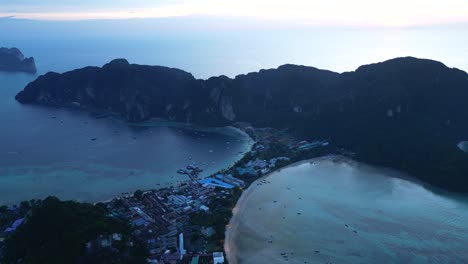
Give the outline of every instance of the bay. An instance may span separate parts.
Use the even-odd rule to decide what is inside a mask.
[[[199,128],[157,120],[151,120],[142,124],[130,124],[117,117],[109,115],[93,115],[77,109],[55,108],[33,105],[22,105],[15,101],[14,96],[35,76],[19,73],[0,73],[0,140],[0,204],[13,204],[25,200],[43,198],[52,195],[65,199],[94,202],[108,199],[123,192],[132,192],[138,189],[147,189],[163,187],[188,179],[186,175],[178,175],[176,171],[196,161],[204,170],[201,176],[207,176],[228,166],[241,157],[242,153],[248,151],[250,143],[248,137],[231,128]]]
[[[407,176],[392,170],[367,166],[350,160],[321,159],[302,162],[275,172],[251,185],[242,196],[234,210],[234,215],[228,227],[225,247],[230,263],[333,263],[466,263],[468,259],[468,197],[464,195],[457,195],[441,191],[434,192],[429,188],[413,181]]]

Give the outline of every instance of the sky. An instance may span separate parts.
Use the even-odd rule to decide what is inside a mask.
[[[468,23],[468,0],[325,0],[59,0],[0,0],[0,17],[9,17],[38,20],[82,20],[105,19],[153,18],[176,17],[199,15],[229,17],[247,17],[257,19],[309,25],[383,27],[404,27],[426,25]]]

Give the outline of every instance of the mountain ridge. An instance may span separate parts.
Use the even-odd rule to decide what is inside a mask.
[[[249,122],[258,127],[269,126],[288,129],[293,133],[306,138],[328,138],[338,146],[356,153],[355,159],[378,165],[392,167],[409,173],[436,186],[460,192],[468,192],[468,155],[458,149],[457,144],[468,137],[468,107],[465,102],[468,97],[468,74],[456,68],[450,68],[436,61],[411,57],[402,57],[378,63],[364,65],[352,72],[338,73],[307,66],[287,64],[271,69],[239,75],[233,78],[224,76],[212,77],[205,80],[196,79],[189,73],[178,69],[159,66],[143,66],[129,63],[124,59],[115,60],[101,67],[89,67],[61,74],[48,73],[27,85],[16,97],[19,102],[61,106],[74,102],[85,108],[100,108],[119,113],[128,121],[137,122],[156,117],[182,122],[213,126],[229,125],[235,122]]]

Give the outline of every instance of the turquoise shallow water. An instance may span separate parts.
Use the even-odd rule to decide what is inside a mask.
[[[436,194],[416,183],[400,178],[396,172],[374,168],[350,162],[336,163],[327,160],[313,163],[308,162],[276,172],[265,180],[270,183],[252,186],[235,210],[235,215],[230,225],[234,234],[228,245],[228,251],[233,258],[238,258],[231,263],[286,263],[293,263],[468,263],[468,204],[466,196],[457,196],[450,194]],[[286,253],[286,258],[280,253]]]

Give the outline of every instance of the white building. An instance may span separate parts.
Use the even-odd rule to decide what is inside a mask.
[[[220,263],[220,264],[224,263],[224,257],[223,252],[213,252],[213,260],[214,264],[216,264]]]
[[[202,205],[201,204],[200,209],[206,212],[210,211],[209,210],[209,207],[205,206],[206,205]]]
[[[181,257],[183,258],[183,254],[184,255],[186,254],[186,250],[184,248],[184,240],[183,233],[180,233],[179,236],[179,249]]]

